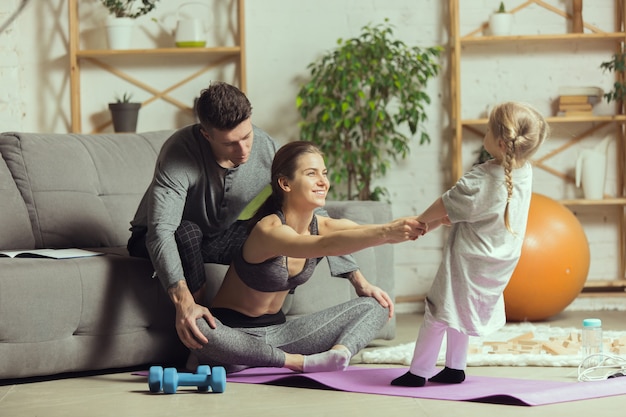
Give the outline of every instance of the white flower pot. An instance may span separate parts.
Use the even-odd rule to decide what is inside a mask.
[[[110,49],[131,49],[132,34],[134,26],[134,19],[126,17],[121,18],[110,16],[107,20],[106,24],[108,44]]]
[[[511,33],[512,19],[513,15],[509,13],[495,13],[490,16],[489,24],[490,30],[492,35],[497,36],[503,36],[510,35]]]

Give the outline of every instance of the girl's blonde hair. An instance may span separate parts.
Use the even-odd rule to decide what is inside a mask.
[[[504,217],[506,228],[512,232],[509,221],[509,204],[512,198],[513,190],[512,169],[521,166],[529,160],[549,135],[549,127],[544,117],[530,105],[516,102],[505,102],[496,106],[491,110],[488,123],[488,127],[496,140],[502,140],[505,146],[505,153],[502,163],[505,173],[507,192],[507,200]]]

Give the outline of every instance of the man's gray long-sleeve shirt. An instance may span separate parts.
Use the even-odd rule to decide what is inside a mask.
[[[208,142],[201,134],[199,125],[191,125],[176,131],[164,144],[158,157],[153,179],[142,199],[131,225],[131,231],[146,230],[146,245],[156,273],[166,288],[185,278],[174,234],[183,219],[195,222],[208,237],[221,233],[232,225],[249,202],[253,200],[270,182],[271,166],[277,145],[268,134],[255,126],[253,127],[254,137],[251,153],[247,162],[235,168],[227,169],[218,165]]]

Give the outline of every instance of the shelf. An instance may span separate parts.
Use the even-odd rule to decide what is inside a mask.
[[[487,117],[463,118],[461,78],[462,57],[466,54],[476,60],[475,52],[486,57],[502,55],[503,60],[513,55],[517,58],[532,49],[531,53],[546,53],[546,61],[552,60],[549,55],[555,51],[572,52],[583,45],[588,48],[613,48],[617,51],[621,43],[626,43],[626,0],[614,0],[614,28],[600,28],[583,21],[584,33],[563,33],[498,36],[483,36],[490,23],[484,22],[469,33],[460,34],[460,0],[449,0],[450,22],[450,88],[451,106],[450,117],[453,133],[451,147],[451,178],[453,183],[464,174],[464,153],[468,132],[479,137],[483,137],[488,121]],[[563,152],[574,149],[585,139],[598,136],[601,129],[613,128],[616,138],[616,149],[612,155],[615,159],[616,192],[611,194],[616,196],[600,200],[566,199],[559,201],[573,211],[585,209],[594,215],[610,210],[616,212],[610,222],[616,226],[605,228],[608,233],[617,233],[617,261],[615,277],[609,277],[613,272],[586,282],[584,290],[596,293],[600,291],[623,292],[626,287],[626,117],[622,108],[616,108],[616,115],[594,115],[570,117],[552,116],[545,119],[550,125],[564,131],[563,141],[533,161],[534,167],[560,179],[565,184],[573,184],[571,165]],[[539,0],[520,1],[518,6],[509,8],[510,13],[515,13],[532,5],[537,7],[525,11],[534,13],[543,9],[561,16],[567,21],[572,19],[571,12]],[[576,68],[560,65],[558,61],[545,66],[545,70],[553,73],[559,71],[575,72]],[[547,161],[559,156],[566,166],[555,167]],[[514,54],[508,53],[519,46],[529,46],[534,48],[522,48]],[[535,45],[550,45],[547,49],[541,48],[534,50]],[[476,6],[471,6],[471,13],[477,13]],[[540,19],[537,19],[537,30],[541,30]],[[580,78],[584,78],[584,73],[580,71]],[[485,17],[490,12],[485,9]],[[545,96],[546,92],[537,91]]]
[[[155,56],[198,55],[216,57],[231,56],[236,56],[241,53],[241,48],[237,46],[232,47],[198,48],[164,48],[142,49],[114,50],[105,49],[99,50],[81,50],[76,52],[76,56],[80,58],[101,58],[111,56]]]
[[[607,198],[600,200],[577,199],[561,200],[560,199],[560,203],[567,206],[618,206],[616,207],[626,206],[626,198],[620,197],[618,198]]]
[[[626,115],[612,115],[607,116],[594,116],[560,117],[559,116],[547,117],[546,120],[549,124],[572,123],[602,122],[605,123],[626,123]],[[481,118],[479,119],[465,119],[461,120],[461,124],[465,126],[482,126],[487,124],[488,120],[487,118]]]
[[[234,46],[202,47],[190,47],[182,48],[176,47],[132,49],[127,50],[119,49],[80,49],[79,9],[79,0],[68,0],[69,51],[70,83],[71,132],[76,133],[82,132],[81,86],[81,71],[84,63],[88,62],[151,95],[141,103],[143,107],[157,100],[162,100],[189,114],[193,113],[190,103],[177,100],[170,93],[188,83],[198,79],[209,71],[235,63],[235,74],[241,90],[246,92],[245,37],[245,21],[244,0],[230,0],[236,15],[236,23],[232,28],[234,35]],[[147,66],[167,67],[170,62],[183,62],[185,57],[189,63],[193,60],[204,59],[203,66],[190,74],[175,76],[171,85],[150,86],[142,77],[125,72],[130,60],[135,63],[143,58]],[[111,125],[110,120],[94,128],[90,133],[99,133]],[[156,64],[152,57],[171,57]]]
[[[480,44],[497,43],[523,42],[544,41],[564,41],[568,42],[575,41],[617,41],[626,39],[626,34],[618,32],[604,33],[572,34],[547,34],[525,35],[495,36],[469,36],[460,38],[461,45],[467,45],[471,44],[476,45]]]
[[[624,280],[619,281],[608,279],[606,280],[594,280],[586,282],[583,291],[588,291],[592,292],[600,290],[607,291],[624,291],[626,288],[626,281]]]

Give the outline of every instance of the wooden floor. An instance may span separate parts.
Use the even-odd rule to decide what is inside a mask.
[[[401,416],[527,416],[574,417],[578,416],[609,417],[626,415],[626,394],[590,400],[534,407],[510,406],[450,401],[442,401],[308,389],[230,383],[223,394],[202,394],[190,389],[184,389],[175,395],[153,395],[148,392],[145,378],[134,376],[128,372],[77,377],[41,382],[0,386],[0,417],[79,417],[119,416],[124,417],[145,417],[172,416],[188,417],[231,416],[277,417],[284,416],[360,416],[392,417]],[[509,367],[470,367],[466,372],[471,375],[575,381],[576,368]],[[603,320],[604,328],[610,330],[626,330],[626,312],[565,312],[548,322],[555,326],[579,326],[584,317],[595,316]],[[398,315],[398,334],[394,341],[375,341],[374,347],[386,346],[414,341],[421,319],[419,314]],[[464,389],[462,384],[450,389]],[[354,364],[358,364],[358,354],[354,359]]]

